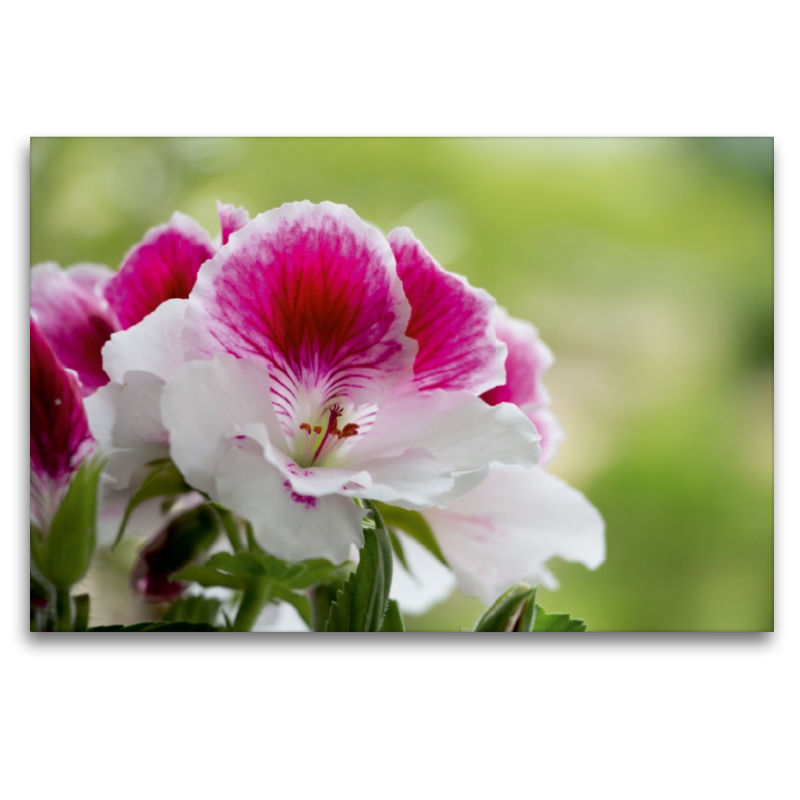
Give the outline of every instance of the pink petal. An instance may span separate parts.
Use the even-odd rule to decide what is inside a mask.
[[[292,420],[304,401],[319,409],[334,398],[347,398],[353,402],[374,402],[395,386],[409,382],[416,345],[404,335],[411,312],[395,269],[394,258],[384,237],[357,217],[351,209],[330,203],[313,205],[307,201],[285,205],[254,218],[200,272],[186,312],[185,347],[207,357],[224,352],[266,365],[271,373],[273,401],[279,414]]]
[[[53,262],[35,266],[31,272],[31,308],[38,325],[62,364],[78,373],[83,393],[89,394],[109,381],[103,369],[101,351],[104,344],[120,326],[117,316],[103,296],[103,290],[114,274],[109,268],[96,265],[77,265],[64,270]]]
[[[214,255],[215,250],[208,234],[190,217],[176,212],[168,223],[149,230],[140,244],[136,246],[127,254],[119,271],[106,287],[105,296],[116,311],[123,329],[127,329],[140,321],[166,300],[187,298],[193,287],[201,264]]]
[[[538,330],[528,323],[508,316],[504,309],[500,309],[497,316],[496,329],[498,338],[508,346],[508,355],[505,363],[506,375],[505,383],[490,390],[480,396],[490,405],[496,405],[502,402],[510,402],[520,406],[531,404],[541,405],[549,403],[550,398],[541,381],[541,376],[554,362],[552,351],[540,340]]]
[[[540,444],[542,452],[538,462],[538,466],[545,466],[551,462],[557,453],[559,447],[565,436],[564,431],[556,416],[549,408],[541,407],[528,408],[523,406],[523,411],[534,424],[541,437]]]
[[[93,443],[83,406],[80,386],[74,375],[66,370],[57,358],[35,321],[30,319],[30,447],[32,508],[39,511],[36,515],[40,522],[53,509],[53,496],[66,485],[72,473],[92,448]]]
[[[448,272],[432,258],[408,228],[396,228],[388,237],[397,262],[397,270],[412,308],[411,318],[406,333],[420,344],[414,367],[414,382],[420,390],[444,389],[450,391],[465,390],[477,395],[503,382],[505,376],[504,368],[505,348],[495,334],[496,301],[486,292],[472,287],[465,278]]]
[[[236,207],[232,204],[223,204],[217,200],[217,207],[222,233],[222,244],[226,245],[231,234],[241,229],[249,220],[249,213],[242,207]]]

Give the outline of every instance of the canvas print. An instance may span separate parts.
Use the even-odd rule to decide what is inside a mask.
[[[30,630],[37,632],[418,632],[772,631],[773,627],[773,140],[769,139],[249,139],[31,139],[30,406]]]

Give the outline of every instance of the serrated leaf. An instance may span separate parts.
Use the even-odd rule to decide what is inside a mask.
[[[161,618],[163,622],[182,621],[196,623],[202,623],[215,624],[221,604],[219,599],[200,596],[190,596],[181,599],[171,605]]]
[[[365,500],[365,506],[372,511],[375,528],[364,527],[364,545],[361,549],[359,564],[340,590],[331,606],[326,631],[331,632],[358,631],[363,632],[379,632],[388,605],[392,576],[392,550],[386,526],[375,504]]]
[[[495,602],[483,615],[475,627],[475,632],[509,632],[516,631],[521,621],[529,624],[533,614],[525,615],[526,606],[532,607],[535,601],[536,589],[524,583],[517,583],[498,598]]]
[[[41,555],[43,559],[42,571],[49,580],[58,587],[66,588],[78,582],[87,571],[95,550],[98,482],[104,463],[98,459],[87,459],[76,472],[51,524]]]
[[[400,529],[413,538],[427,549],[445,566],[449,566],[428,523],[420,513],[381,503],[375,503],[381,514],[387,527]]]
[[[399,606],[396,600],[390,599],[388,606],[387,611],[380,629],[383,632],[405,632],[402,615],[400,611]]]
[[[155,461],[153,469],[144,480],[142,484],[130,499],[119,528],[113,547],[116,547],[123,536],[132,512],[145,501],[158,496],[172,497],[192,491],[191,487],[185,482],[182,475],[171,460]]]
[[[244,580],[242,577],[230,575],[219,571],[202,566],[196,565],[192,565],[181,570],[173,576],[175,580],[195,582],[204,587],[220,586],[233,589],[240,590],[244,590]]]
[[[89,629],[89,632],[217,632],[217,628],[207,623],[195,623],[183,621],[177,621],[173,622],[148,622],[125,626],[120,625],[98,626]]]
[[[557,613],[549,614],[543,610],[540,606],[536,605],[536,610],[532,632],[585,632],[587,628],[586,622],[581,619],[572,619],[568,613]]]

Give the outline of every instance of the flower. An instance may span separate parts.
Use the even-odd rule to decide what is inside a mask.
[[[564,433],[549,407],[550,397],[540,379],[553,362],[553,355],[530,323],[511,318],[502,308],[497,317],[497,335],[508,347],[505,382],[481,395],[487,404],[514,403],[535,424],[541,436],[542,456],[539,465],[529,469],[493,468],[486,479],[450,502],[446,508],[431,507],[423,512],[463,592],[491,602],[517,582],[542,583],[554,589],[558,582],[544,565],[555,556],[596,569],[605,559],[604,519],[582,494],[542,468],[553,459]],[[454,581],[425,550],[406,547],[409,564],[418,582],[401,573],[392,594],[408,612],[419,613],[448,594]]]
[[[84,395],[89,395],[110,380],[102,367],[101,349],[114,332],[132,327],[168,299],[188,297],[201,264],[217,251],[209,236],[191,217],[176,212],[168,223],[149,230],[142,241],[127,253],[117,274],[104,265],[78,264],[63,271],[54,261],[38,265],[31,270],[31,304],[32,314],[61,362],[77,373]],[[219,210],[223,231],[229,230],[238,212],[231,206],[220,206]]]
[[[484,470],[491,462],[532,466],[539,456],[538,433],[522,412],[509,402],[491,406],[477,396],[503,380],[506,348],[494,335],[495,300],[438,266],[406,228],[384,236],[344,205],[289,203],[246,222],[200,270],[188,300],[168,300],[136,326],[113,335],[103,351],[105,369],[113,381],[89,399],[89,413],[94,435],[117,454],[121,486],[131,467],[167,450],[189,483],[250,521],[257,539],[273,555],[291,560],[316,557],[345,560],[352,544],[361,545],[363,511],[352,499],[374,499],[414,509],[425,509],[458,491],[457,477]]]
[[[53,351],[36,322],[30,319],[30,472],[31,478],[30,507],[33,521],[46,534],[74,474],[94,446],[83,405],[79,382],[73,373],[65,369]]]

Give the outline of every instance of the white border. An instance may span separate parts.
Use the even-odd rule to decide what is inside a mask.
[[[200,641],[103,645],[20,634],[26,552],[21,520],[5,525],[14,556],[4,560],[4,731],[9,797],[141,798],[143,792],[217,798],[237,792],[344,797],[536,796],[641,798],[782,797],[794,782],[790,746],[797,707],[798,591],[791,567],[798,562],[797,465],[796,373],[798,336],[798,160],[796,28],[785,4],[716,2],[520,4],[406,1],[402,5],[307,3],[271,9],[262,3],[42,3],[15,7],[2,56],[7,96],[3,124],[2,196],[11,247],[3,269],[14,287],[3,292],[2,333],[17,389],[3,398],[6,451],[2,477],[7,503],[25,497],[18,459],[26,416],[24,310],[27,299],[27,152],[29,135],[125,134],[284,135],[304,134],[555,135],[774,135],[776,139],[777,386],[776,635],[610,635],[578,641],[477,643],[467,637],[413,637],[402,645],[386,642],[236,639],[211,648]]]

